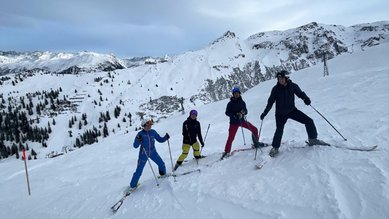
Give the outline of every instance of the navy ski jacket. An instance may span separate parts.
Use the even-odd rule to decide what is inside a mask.
[[[233,97],[230,98],[230,102],[227,105],[225,114],[230,117],[230,124],[238,124],[240,125],[244,120],[243,116],[241,117],[238,116],[238,113],[243,113],[245,116],[247,113],[246,103],[243,100],[241,96],[237,98]]]
[[[295,99],[294,95],[295,95],[304,100],[305,99],[309,97],[302,91],[298,85],[294,83],[289,79],[288,79],[286,87],[278,83],[273,87],[270,96],[269,96],[267,105],[264,111],[265,115],[270,111],[274,102],[276,102],[276,110],[275,114],[278,115],[286,115],[293,111],[293,110],[297,109],[295,106]]]

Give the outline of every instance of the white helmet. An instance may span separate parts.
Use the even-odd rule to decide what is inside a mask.
[[[147,124],[151,124],[152,125],[153,124],[153,120],[150,118],[144,118],[141,122],[141,126],[143,127]]]

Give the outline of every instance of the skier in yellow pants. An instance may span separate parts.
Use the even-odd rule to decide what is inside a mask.
[[[190,110],[190,115],[187,119],[183,124],[182,132],[183,136],[183,140],[182,153],[179,157],[175,165],[174,170],[175,171],[181,165],[188,155],[191,145],[193,149],[193,152],[194,156],[197,160],[201,158],[200,151],[200,146],[198,142],[197,141],[197,137],[199,140],[202,148],[204,145],[203,139],[201,133],[201,126],[199,121],[197,121],[197,114],[198,114],[196,110]]]

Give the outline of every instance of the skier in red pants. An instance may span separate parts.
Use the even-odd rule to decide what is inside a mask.
[[[231,151],[231,146],[234,139],[237,131],[240,126],[250,130],[253,136],[252,138],[254,147],[259,147],[260,145],[258,141],[259,139],[258,133],[258,129],[253,125],[245,119],[245,115],[247,115],[247,111],[246,104],[242,99],[240,90],[238,87],[234,87],[232,91],[232,95],[234,95],[230,98],[230,102],[227,105],[225,114],[230,117],[229,135],[226,143],[224,152],[221,158],[222,159],[229,156]]]

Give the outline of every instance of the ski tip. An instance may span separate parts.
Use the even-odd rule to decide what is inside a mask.
[[[372,146],[370,150],[374,150],[378,148],[378,145],[373,145],[375,146]]]

